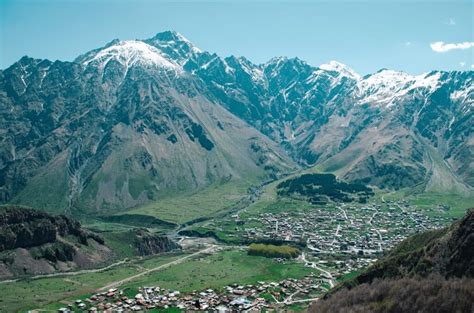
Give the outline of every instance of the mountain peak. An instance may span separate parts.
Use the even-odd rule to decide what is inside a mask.
[[[127,40],[123,41],[118,41],[111,44],[99,51],[91,58],[82,63],[87,66],[91,63],[97,62],[103,66],[112,60],[114,60],[128,67],[138,63],[146,65],[155,65],[167,68],[176,68],[177,64],[165,58],[158,49],[142,41],[136,40]]]
[[[344,64],[334,60],[332,60],[328,63],[324,64],[322,64],[318,67],[326,71],[332,71],[340,73],[341,75],[356,79],[358,80],[362,77],[348,66]]]
[[[167,31],[157,33],[153,38],[150,39],[156,39],[160,41],[183,41],[189,43],[191,42],[179,33],[175,31],[169,30]]]
[[[168,58],[173,60],[182,65],[197,55],[202,53],[202,50],[196,47],[186,38],[179,33],[175,31],[165,31],[156,34],[155,36],[149,39],[143,40],[148,44],[158,49],[164,53]]]

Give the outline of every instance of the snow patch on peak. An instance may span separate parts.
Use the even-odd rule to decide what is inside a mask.
[[[439,84],[441,77],[441,73],[438,72],[433,74],[431,73],[427,73],[419,75],[414,77],[414,82],[412,86],[411,84],[411,88],[416,88],[423,87],[428,88],[432,91],[434,91],[439,85]]]
[[[368,103],[383,104],[389,107],[394,104],[394,99],[404,96],[414,89],[420,89],[419,92],[434,92],[439,86],[441,75],[440,73],[427,73],[416,76],[412,76],[404,72],[383,69],[374,74],[366,76],[359,82],[357,87],[358,89],[359,103]]]
[[[175,63],[165,58],[158,49],[141,41],[135,40],[128,40],[124,41],[121,41],[100,51],[92,58],[82,63],[86,66],[92,63],[99,63],[100,66],[105,66],[109,61],[114,60],[126,66],[127,68],[136,64],[149,65],[172,69],[177,69],[180,67]]]
[[[326,71],[331,71],[340,73],[340,75],[352,78],[358,80],[362,77],[361,76],[349,67],[346,65],[336,61],[333,60],[328,63],[319,65],[319,68]]]
[[[277,66],[283,62],[284,62],[288,61],[288,57],[284,56],[279,56],[271,58],[268,62],[264,64],[264,66],[268,66],[275,65]]]

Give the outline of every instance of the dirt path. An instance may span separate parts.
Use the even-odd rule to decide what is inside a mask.
[[[90,273],[95,273],[104,271],[116,266],[124,264],[131,262],[127,259],[122,260],[109,265],[105,267],[93,269],[74,271],[76,272],[62,272],[47,274],[36,275],[28,278],[29,279],[35,279],[48,278],[55,277],[68,276],[72,276]],[[18,281],[22,279],[11,279],[13,280],[8,280],[0,281],[0,284],[10,283]]]
[[[165,264],[163,264],[132,276],[130,276],[124,279],[113,282],[101,288],[97,289],[98,292],[110,289],[111,288],[115,288],[123,284],[150,273],[175,265],[179,264],[186,260],[203,253],[214,252],[218,249],[218,246],[213,245],[209,247],[178,259]]]
[[[329,283],[331,288],[333,288],[336,284],[332,275],[330,272],[318,266],[313,262],[311,262],[311,267],[318,270],[323,273],[328,277],[328,283]],[[304,263],[309,263],[306,258],[304,251],[300,257],[301,259]]]

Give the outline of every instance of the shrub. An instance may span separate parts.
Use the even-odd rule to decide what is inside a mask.
[[[264,244],[260,244],[254,243],[249,246],[248,253],[250,255],[262,256],[272,258],[284,258],[288,259],[293,258],[298,256],[300,252],[298,248],[286,245],[276,246],[278,245]]]

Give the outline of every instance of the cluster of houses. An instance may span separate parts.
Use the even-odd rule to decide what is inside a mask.
[[[161,288],[157,286],[139,288],[137,293],[132,295],[125,289],[112,288],[105,292],[97,293],[84,300],[79,299],[58,311],[62,313],[67,313],[79,310],[86,312],[119,312],[142,311],[156,309],[178,308],[184,311],[211,311],[220,312],[273,310],[295,301],[299,298],[321,293],[320,281],[315,275],[309,275],[301,279],[288,279],[278,282],[259,282],[255,285],[241,285],[233,284],[218,290],[211,289],[182,293],[178,291]]]
[[[258,238],[301,242],[305,242],[310,256],[323,260],[328,256],[337,256],[344,261],[338,261],[335,268],[337,272],[344,274],[367,266],[374,262],[381,253],[390,249],[408,236],[422,230],[441,227],[446,224],[445,220],[424,215],[411,208],[409,204],[403,201],[387,202],[379,204],[366,204],[362,205],[342,204],[335,205],[333,208],[323,207],[301,212],[289,210],[281,213],[264,213],[247,219],[253,227],[245,227],[246,223],[242,223],[242,236],[249,240]],[[237,215],[236,221],[240,220]]]
[[[288,279],[278,282],[259,282],[255,285],[243,285],[233,284],[218,290],[210,289],[185,293],[158,287],[141,287],[136,294],[130,295],[130,290],[111,289],[106,292],[95,294],[84,300],[78,300],[59,312],[71,312],[78,309],[86,312],[107,311],[119,312],[142,311],[156,308],[160,309],[177,308],[186,311],[212,311],[216,312],[281,310],[285,305],[314,300],[327,290],[335,285],[335,278],[366,267],[375,262],[379,254],[389,249],[408,236],[421,230],[442,227],[448,221],[435,217],[428,217],[413,210],[406,201],[384,202],[380,204],[367,204],[361,205],[339,204],[331,208],[325,207],[303,212],[289,210],[278,214],[264,213],[241,221],[238,214],[231,216],[237,226],[234,235],[253,240],[257,238],[301,242],[306,243],[306,249],[298,259],[307,266],[318,270],[319,274],[312,274],[298,280]]]

